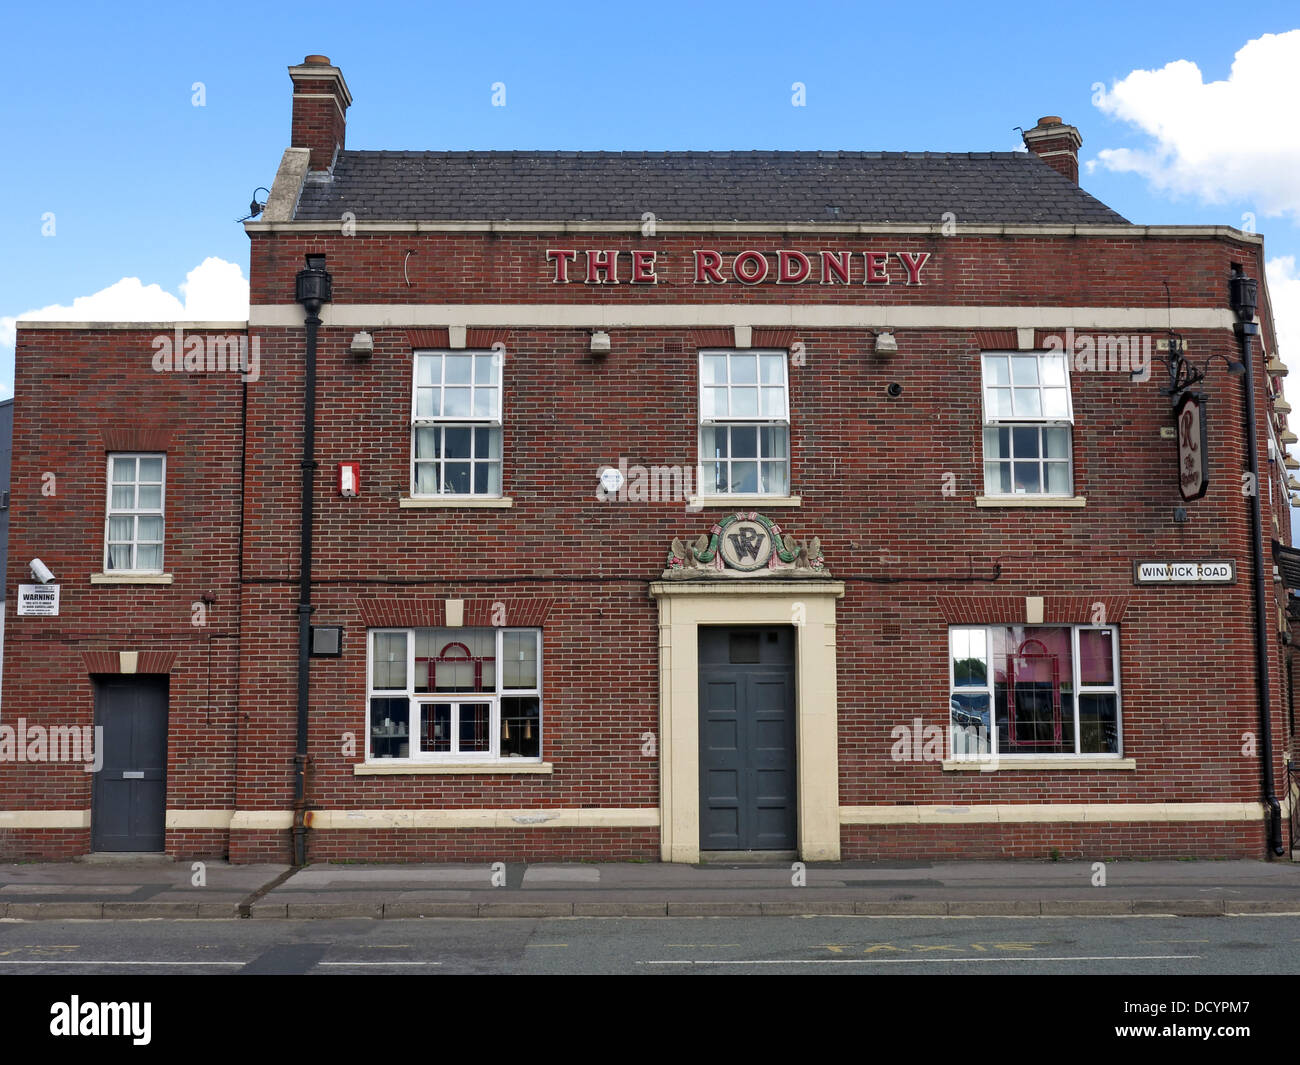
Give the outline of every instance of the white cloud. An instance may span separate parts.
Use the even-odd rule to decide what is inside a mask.
[[[1208,204],[1242,200],[1265,216],[1289,215],[1300,220],[1300,123],[1295,122],[1294,109],[1300,98],[1300,29],[1280,34],[1267,34],[1247,43],[1235,55],[1228,79],[1206,83],[1196,63],[1181,59],[1156,70],[1135,70],[1095,99],[1100,111],[1137,127],[1155,141],[1149,149],[1104,149],[1097,154],[1100,164],[1113,171],[1138,173],[1158,189],[1177,195],[1190,195]]]
[[[76,297],[70,305],[51,305],[0,319],[0,347],[13,347],[16,341],[16,320],[73,321],[126,321],[247,320],[249,305],[249,282],[243,277],[240,265],[210,256],[189,272],[179,287],[180,297],[155,284],[146,285],[137,277],[126,277],[88,296]]]
[[[1266,262],[1267,283],[1277,335],[1277,349],[1280,357],[1290,371],[1286,380],[1293,390],[1300,384],[1300,274],[1295,255],[1274,257]]]

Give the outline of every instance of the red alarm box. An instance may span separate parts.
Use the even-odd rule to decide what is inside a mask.
[[[339,494],[345,498],[353,498],[359,495],[359,462],[343,462],[338,465],[338,486]]]

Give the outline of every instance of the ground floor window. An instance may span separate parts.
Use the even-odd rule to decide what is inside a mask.
[[[373,629],[369,635],[368,692],[369,721],[367,760],[398,759],[429,762],[541,759],[541,632],[533,629],[426,628],[422,629]]]
[[[950,733],[953,758],[983,755],[1117,755],[1121,753],[1119,662],[1119,632],[1117,626],[955,626],[950,629]]]

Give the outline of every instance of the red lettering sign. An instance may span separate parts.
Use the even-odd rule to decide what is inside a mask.
[[[631,284],[657,284],[657,278],[655,271],[656,252],[649,250],[635,250],[631,251],[632,267]]]
[[[567,283],[569,279],[568,274],[568,263],[577,259],[579,251],[575,250],[546,249],[545,256],[547,262],[555,262],[555,274],[553,281],[557,283]]]
[[[798,251],[782,250],[777,252],[778,262],[778,283],[785,284],[796,284],[801,283],[807,279],[811,271],[811,262],[805,254]]]
[[[931,252],[920,252],[914,256],[906,252],[897,252],[897,256],[906,269],[908,277],[907,285],[921,285],[920,274],[922,269],[931,257]]]
[[[694,284],[725,284],[731,279],[747,286],[773,282],[784,285],[800,285],[817,279],[820,284],[891,285],[890,258],[896,257],[904,270],[907,285],[923,285],[922,272],[933,255],[929,252],[823,250],[812,252],[786,248],[770,251],[752,248],[725,255],[717,249],[701,248],[692,250]],[[620,276],[620,249],[571,249],[547,248],[544,260],[553,267],[552,282],[558,284],[581,282],[591,285],[616,285],[625,282],[638,285],[658,285],[658,251],[642,248],[628,250],[630,268],[624,267],[624,276]],[[854,281],[855,256],[862,255],[862,280]],[[570,264],[577,265],[580,256],[584,257],[585,271],[570,270]]]
[[[695,283],[726,283],[720,272],[721,260],[721,254],[713,250],[698,250],[694,252],[695,260]]]
[[[617,250],[605,251],[598,251],[588,250],[586,254],[587,260],[587,271],[586,284],[618,284],[617,273],[617,260],[619,254]],[[605,275],[602,282],[601,274]]]
[[[836,283],[832,275],[838,278],[840,282],[846,284],[850,284],[850,258],[852,253],[846,251],[836,253],[821,251],[822,279],[823,284],[832,284]]]
[[[888,253],[880,252],[864,252],[864,284],[889,284],[890,280],[887,271]]]
[[[766,278],[768,271],[768,262],[766,256],[756,250],[746,250],[737,255],[733,264],[733,271],[737,280],[748,285],[760,283]]]

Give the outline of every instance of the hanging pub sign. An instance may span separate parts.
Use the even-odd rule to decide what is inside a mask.
[[[1179,398],[1175,407],[1175,415],[1178,461],[1179,489],[1183,500],[1190,501],[1202,498],[1208,490],[1208,467],[1207,428],[1204,396],[1198,393],[1186,392]]]

